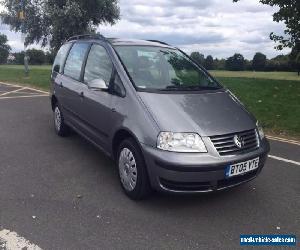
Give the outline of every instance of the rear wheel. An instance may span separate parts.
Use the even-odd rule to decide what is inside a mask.
[[[117,161],[119,172],[119,176],[122,187],[124,191],[130,198],[134,200],[138,200],[142,199],[146,197],[150,194],[151,190],[147,171],[145,163],[143,157],[142,153],[138,145],[133,139],[129,138],[124,140],[119,147]]]
[[[62,137],[69,135],[70,129],[65,123],[64,121],[64,117],[60,107],[58,104],[59,103],[56,103],[54,109],[53,115],[54,119],[54,124],[55,130],[58,135]]]

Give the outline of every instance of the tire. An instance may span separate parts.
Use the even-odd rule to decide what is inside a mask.
[[[64,117],[61,109],[58,103],[56,103],[54,109],[53,113],[54,125],[55,131],[59,136],[64,137],[68,136],[70,132],[70,128],[66,125],[64,121]]]
[[[120,145],[118,150],[117,163],[118,168],[119,172],[119,177],[122,188],[128,197],[133,200],[140,200],[145,198],[151,193],[151,189],[148,175],[145,162],[140,148],[138,144],[133,139],[129,138],[123,141]]]

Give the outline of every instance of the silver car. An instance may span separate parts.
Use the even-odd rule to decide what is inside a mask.
[[[256,120],[230,91],[225,88],[204,69],[183,52],[163,42],[150,40],[108,39],[100,35],[83,35],[70,38],[59,50],[52,69],[51,102],[56,133],[61,136],[67,136],[70,130],[76,131],[116,161],[121,185],[126,194],[132,199],[143,199],[153,190],[176,193],[195,193],[216,191],[239,185],[253,179],[261,172],[269,151],[269,144]]]

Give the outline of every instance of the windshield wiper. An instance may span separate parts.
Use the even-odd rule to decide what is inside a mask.
[[[186,88],[193,90],[211,90],[220,89],[220,87],[216,86],[186,86]]]
[[[175,89],[173,90],[181,89],[183,88],[179,85],[169,85],[168,87],[167,85],[165,89],[161,89],[164,90],[172,90]]]
[[[169,85],[168,87],[167,85],[165,89],[161,89],[162,91],[175,90],[184,90],[182,91],[187,90],[211,90],[220,89],[220,87],[214,86],[186,86],[180,85],[182,86],[178,85]]]

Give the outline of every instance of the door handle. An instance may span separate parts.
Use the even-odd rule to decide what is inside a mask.
[[[84,96],[84,92],[80,92],[79,95],[82,99]]]
[[[111,110],[112,112],[116,112],[116,108],[112,108]]]

